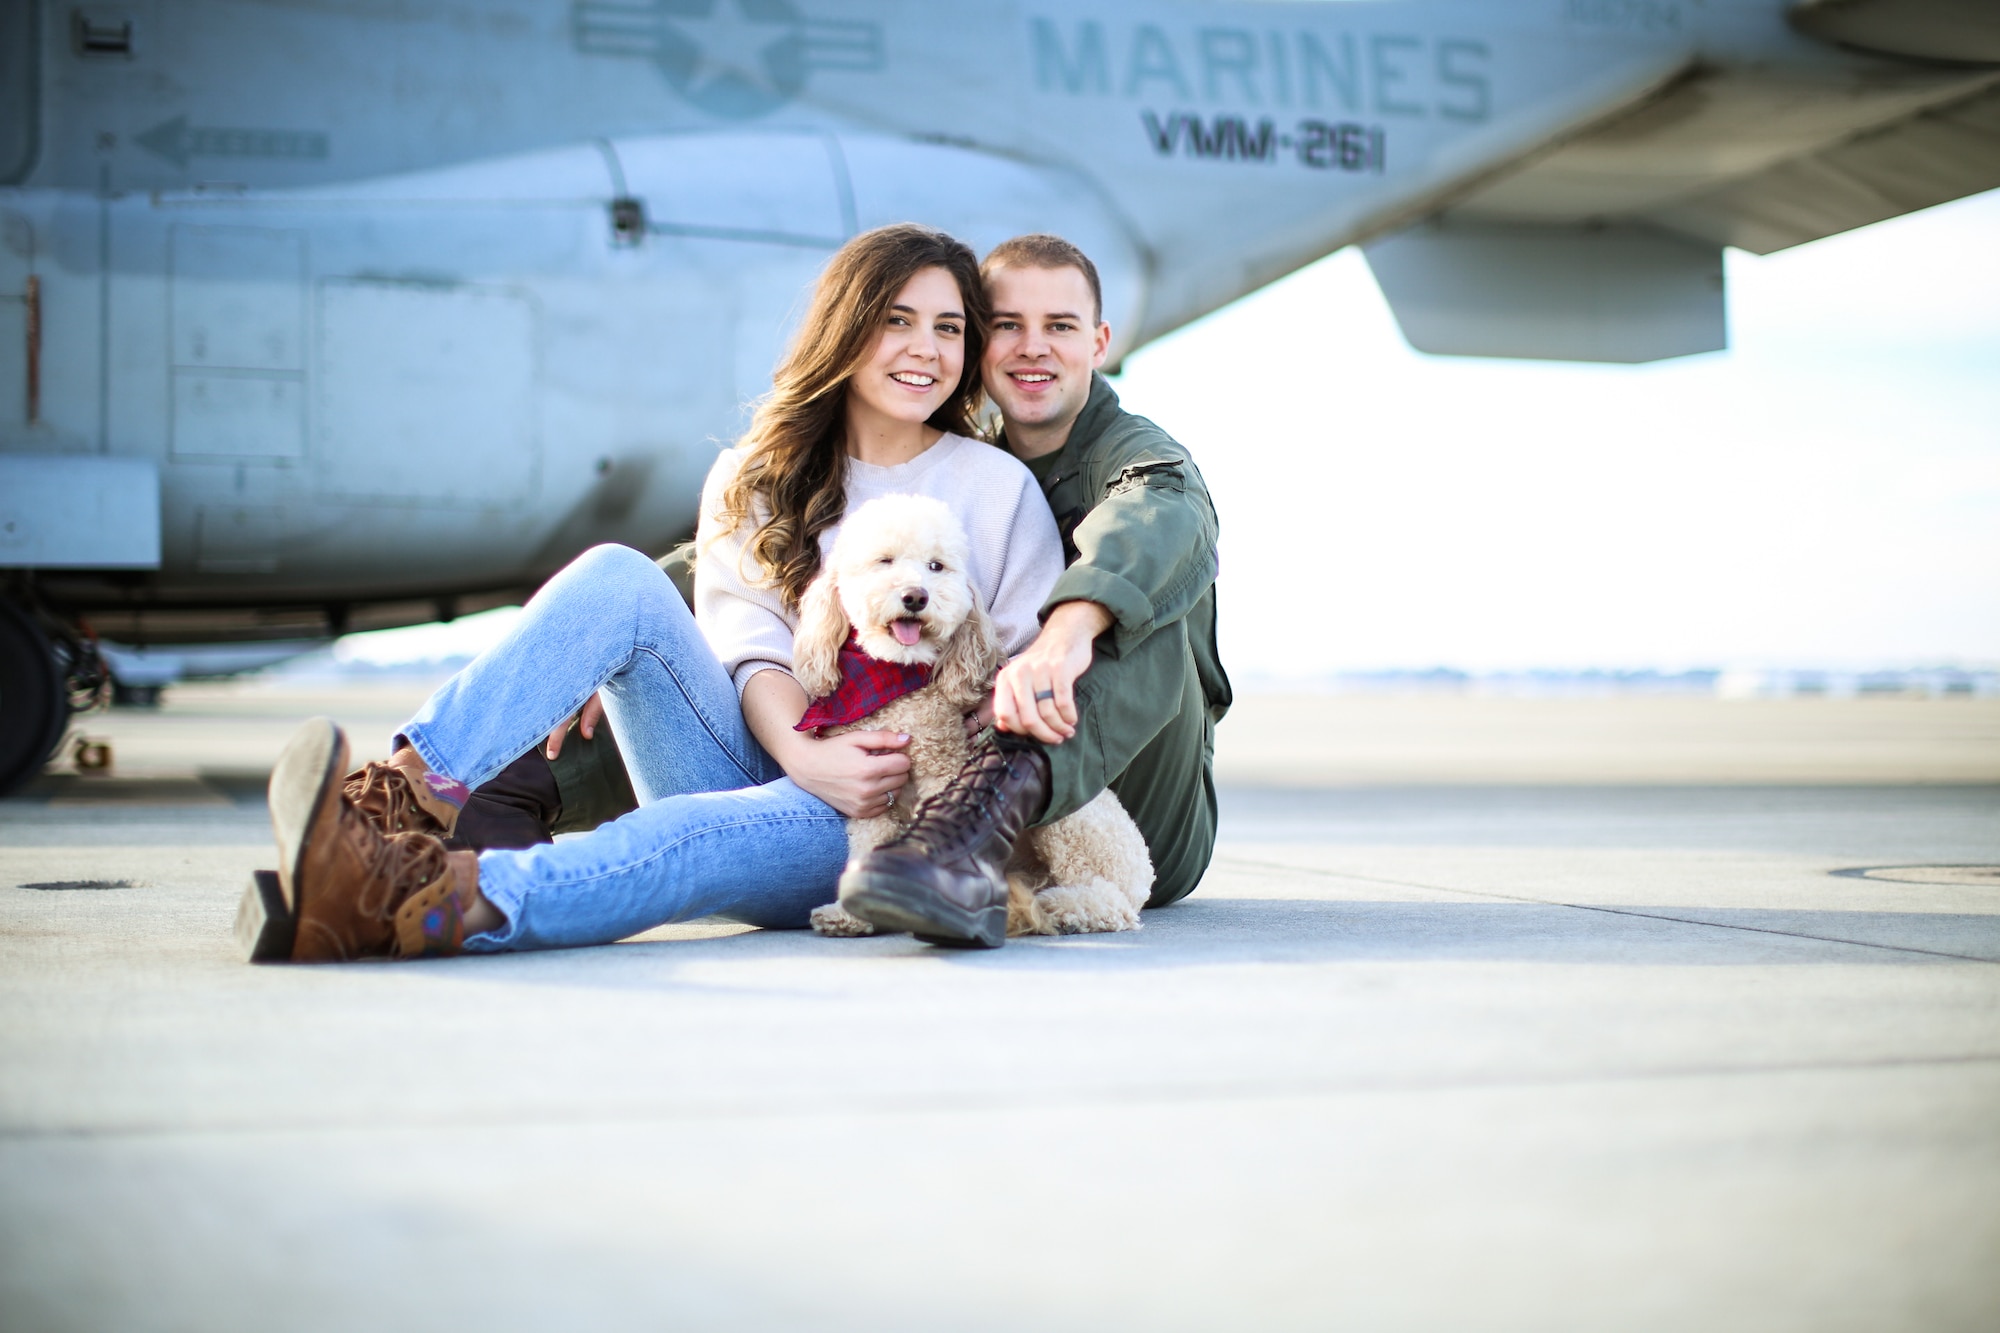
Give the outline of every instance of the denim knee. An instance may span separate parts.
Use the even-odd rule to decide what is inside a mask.
[[[605,543],[587,549],[549,579],[533,600],[546,604],[548,600],[585,596],[603,608],[628,607],[636,610],[656,602],[681,601],[667,576],[654,561],[632,547]]]
[[[589,581],[595,586],[629,583],[652,585],[667,578],[651,558],[631,547],[613,543],[605,543],[589,548],[574,559],[561,573]]]

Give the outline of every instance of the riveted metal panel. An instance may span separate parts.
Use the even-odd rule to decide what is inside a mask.
[[[316,487],[326,497],[365,498],[378,503],[511,508],[528,500],[539,473],[537,310],[530,296],[513,289],[461,284],[425,284],[354,280],[321,283],[317,305],[318,362],[312,451]]]

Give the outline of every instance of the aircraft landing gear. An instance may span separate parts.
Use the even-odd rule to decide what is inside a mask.
[[[70,713],[66,674],[52,644],[31,616],[15,605],[0,601],[0,796],[12,791],[39,771],[61,741]]]
[[[40,616],[13,600],[0,599],[0,797],[10,793],[36,775],[58,748],[73,714],[95,706],[109,695],[110,674],[94,642],[64,623]]]

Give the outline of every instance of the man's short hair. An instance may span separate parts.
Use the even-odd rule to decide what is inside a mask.
[[[1077,247],[1063,238],[1050,234],[1032,233],[1014,237],[999,244],[985,258],[981,265],[981,277],[989,282],[996,270],[1007,267],[1028,267],[1055,270],[1067,267],[1078,269],[1086,279],[1093,300],[1093,324],[1103,323],[1101,282],[1095,264]]]

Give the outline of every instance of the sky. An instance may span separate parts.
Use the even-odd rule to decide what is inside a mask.
[[[1431,357],[1406,346],[1358,251],[1344,250],[1132,354],[1117,382],[1125,403],[1189,445],[1213,492],[1222,524],[1220,619],[1224,663],[1247,678],[1304,679],[1340,671],[1452,667],[1478,672],[1530,669],[1873,668],[2000,665],[2000,190],[1764,257],[1728,251],[1729,350],[1636,367]],[[476,651],[499,636],[514,613],[503,610],[444,625],[348,637],[336,649],[343,659],[392,662]]]
[[[1890,667],[2000,663],[2000,191],[1763,257],[1727,252],[1730,350],[1636,367],[1429,357],[1405,345],[1358,251],[1345,250],[1133,354],[1118,384],[1127,407],[1157,421],[1191,447],[1213,491],[1222,523],[1221,630],[1226,663],[1277,676],[1382,668]]]

